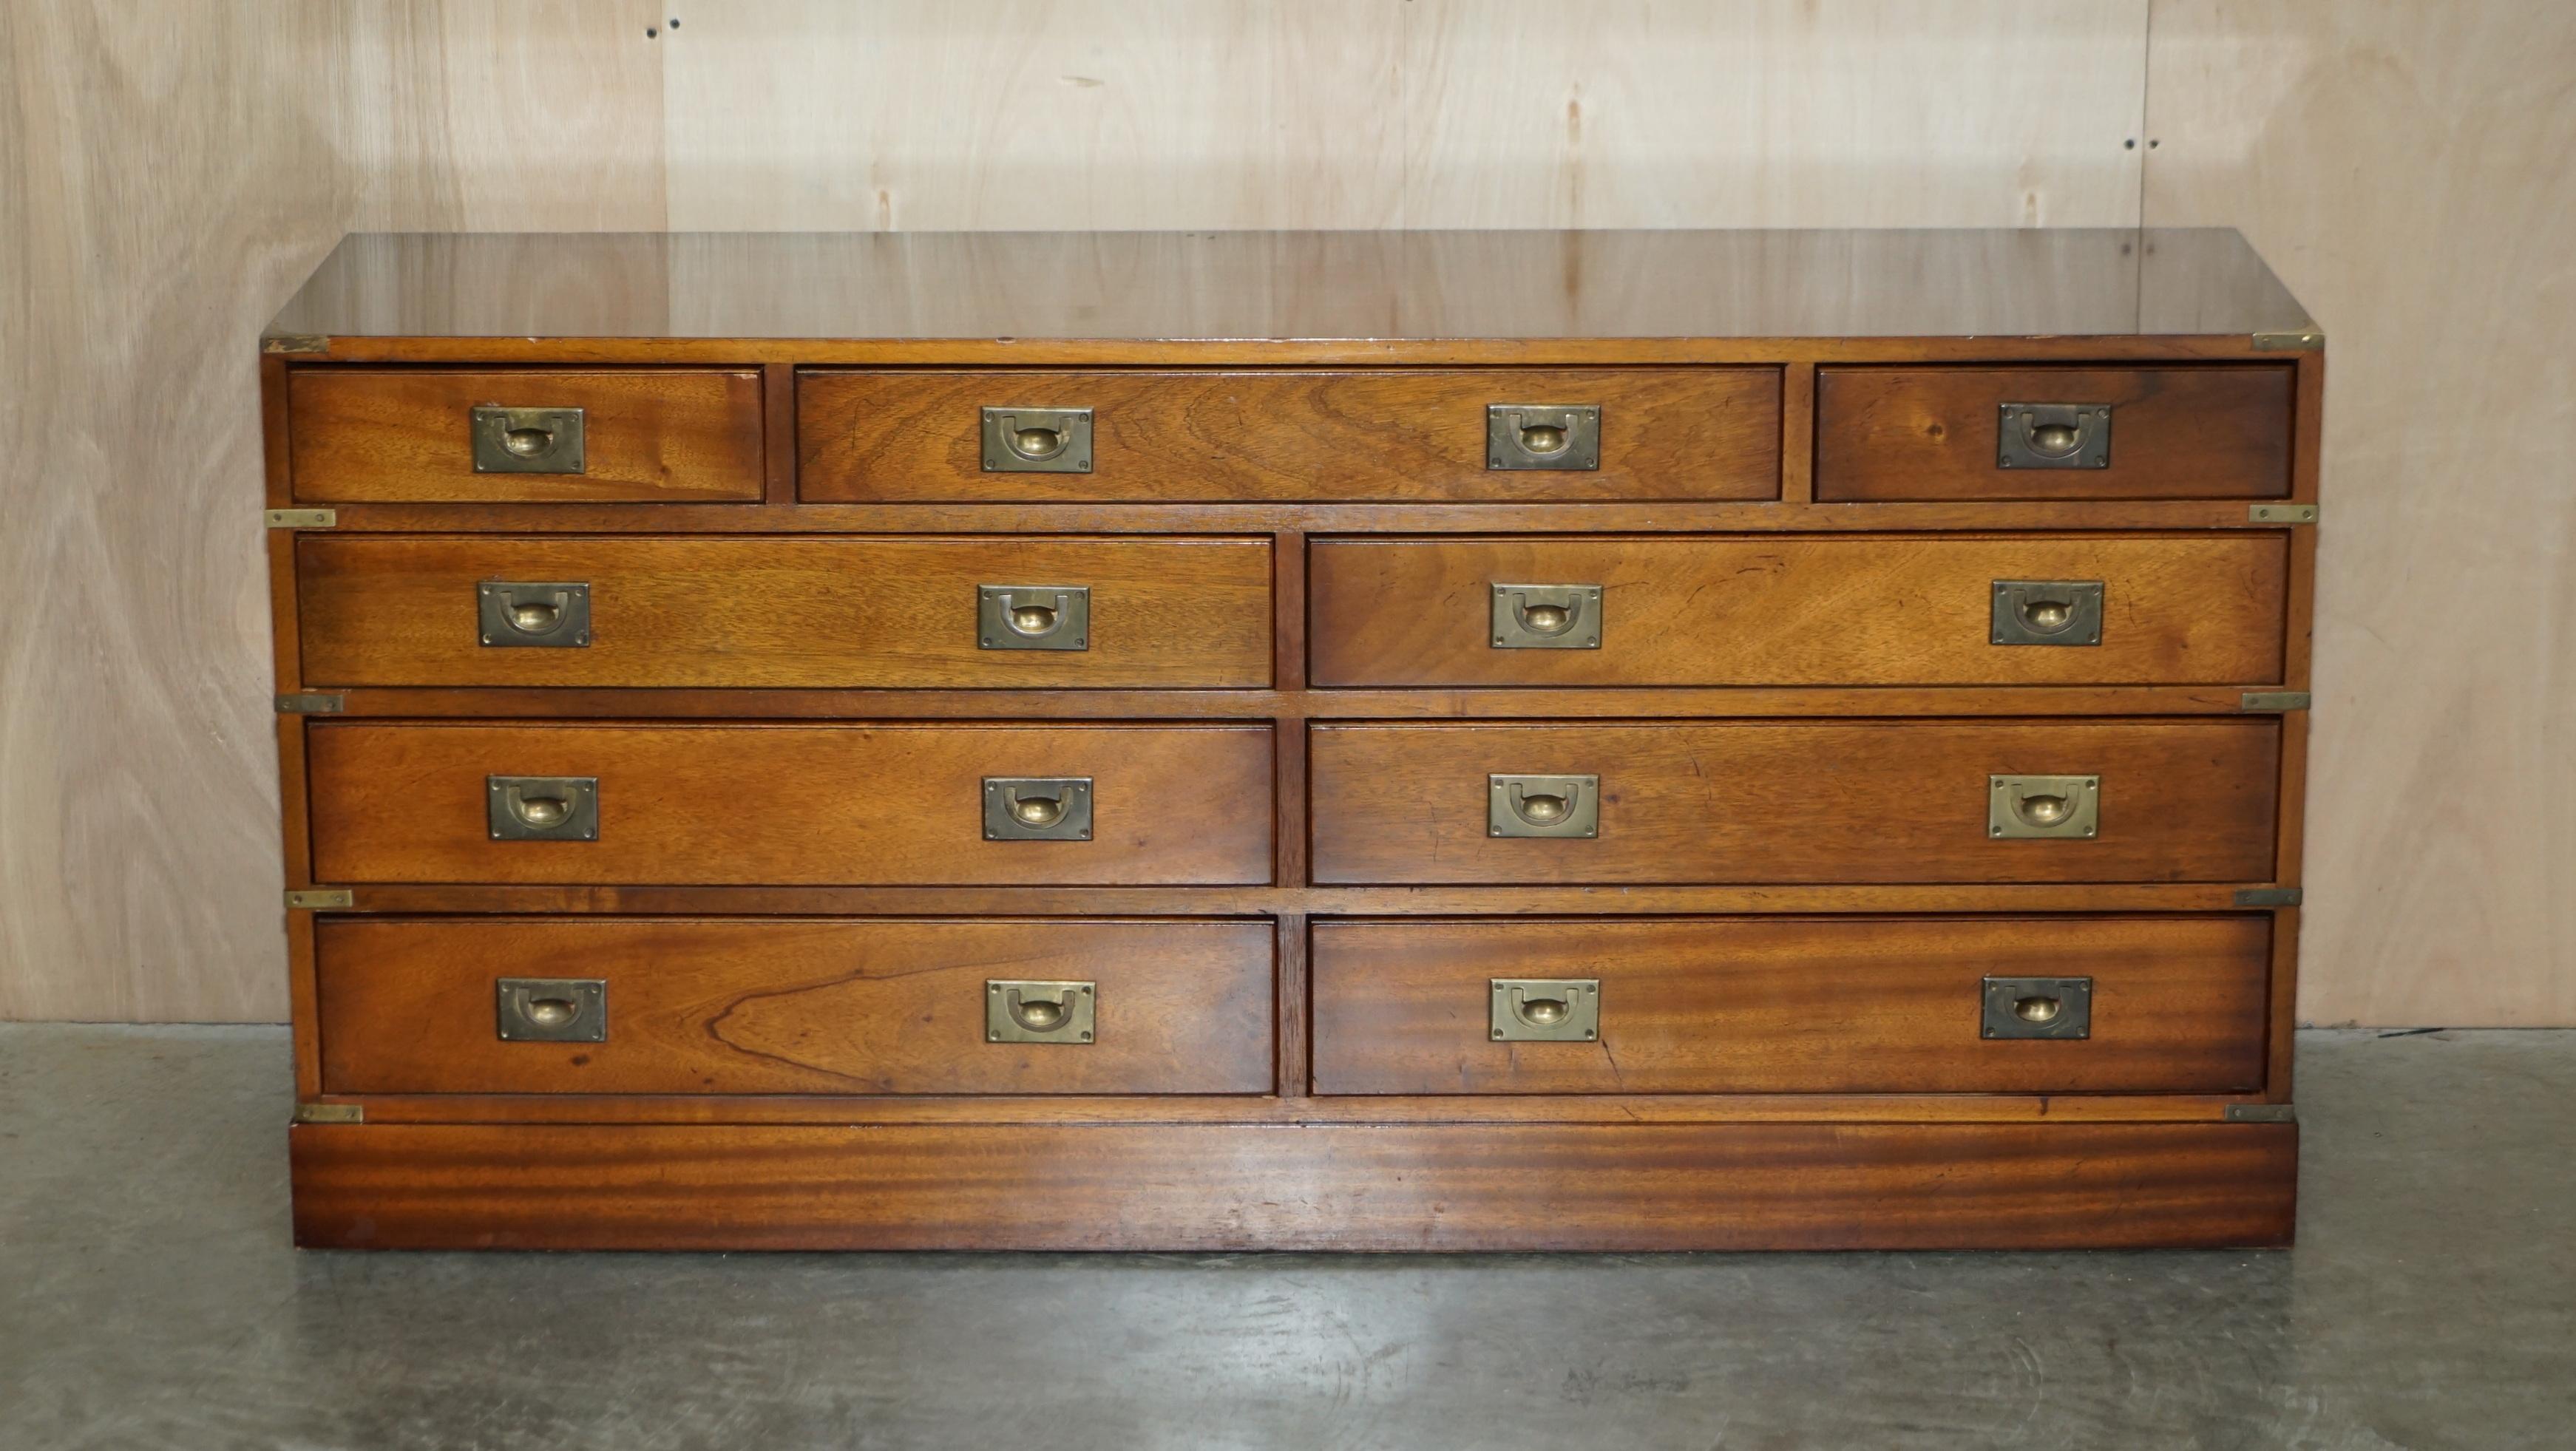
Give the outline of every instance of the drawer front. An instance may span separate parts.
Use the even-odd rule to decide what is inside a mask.
[[[757,502],[764,487],[761,376],[756,370],[602,370],[598,371],[306,368],[289,374],[290,449],[294,498],[312,502]],[[475,410],[479,408],[580,410],[577,471],[569,428],[559,417],[519,436],[546,451],[500,470],[477,469]]]
[[[2268,365],[2143,368],[1826,367],[1817,373],[1815,491],[1820,500],[2279,498],[2290,492],[2293,369]],[[2073,428],[2071,446],[2004,465],[2003,445],[2052,441],[2038,431],[2053,426]],[[2095,439],[2044,410],[2077,405],[2089,416],[2110,409],[2107,440]],[[2028,424],[2003,409],[2008,404],[2037,405]],[[2108,442],[2096,467],[2096,442]]]
[[[324,1090],[339,1093],[790,1093],[794,1094],[1267,1093],[1272,1085],[1273,935],[1267,923],[1227,922],[554,918],[325,920],[316,932]],[[1003,978],[1092,985],[1090,1042],[993,1042],[987,1030],[989,983]],[[503,1038],[500,983],[526,980],[598,982],[596,1042]]]
[[[1271,550],[1268,539],[430,537],[305,535],[298,546],[303,675],[314,686],[862,687],[867,688],[1265,687],[1271,679]],[[577,641],[549,614],[532,637],[478,627],[493,583],[581,584],[587,630]],[[1016,603],[1043,612],[1044,633],[995,635],[980,590],[1008,586]],[[1058,597],[1079,590],[1079,612]]]
[[[307,734],[315,879],[335,883],[911,885],[1258,884],[1271,880],[1272,731],[1267,724],[1190,726],[974,725],[451,725],[315,722]],[[986,781],[1081,780],[1093,831],[1088,839],[988,838]],[[595,839],[496,839],[494,826],[508,822],[496,778],[591,782],[570,823],[595,822]],[[1017,788],[1034,800],[1062,800],[1055,787]],[[529,787],[536,801],[565,798]]]
[[[1322,686],[1587,686],[2265,683],[2281,678],[2288,570],[2286,541],[2270,533],[2179,536],[1805,537],[1558,537],[1321,540],[1310,549],[1312,674]],[[1496,634],[1497,610],[1526,609],[1505,586],[1565,586],[1600,591],[1563,619],[1578,648],[1525,648]],[[2044,590],[1998,602],[1998,593],[2027,582],[2068,583],[2091,594],[2062,600]],[[2054,622],[2049,606],[2072,607],[2054,635],[1998,627]]]
[[[1934,918],[1426,921],[1316,922],[1312,935],[1313,1087],[1319,1094],[2228,1092],[2259,1088],[2264,1070],[2269,917],[2067,917],[2017,920]],[[1597,982],[1597,1039],[1494,1042],[1489,1027],[1495,978]],[[2090,979],[2088,1038],[1988,1038],[1982,1030],[1987,977]]]
[[[2279,733],[2275,717],[2153,721],[2023,720],[1977,724],[1922,721],[1315,725],[1310,734],[1313,877],[1322,884],[1664,883],[1695,884],[2263,881],[2272,878]],[[2097,829],[2092,837],[1993,836],[1994,775],[2098,778]],[[1596,776],[1597,792],[1597,836],[1495,836],[1495,776]]]
[[[1682,368],[1327,371],[805,371],[798,374],[799,490],[806,501],[1335,501],[1772,499],[1779,494],[1780,384],[1776,368]],[[1597,468],[1491,468],[1488,408],[1495,404],[1598,408]],[[1088,468],[986,470],[985,408],[1088,410]]]

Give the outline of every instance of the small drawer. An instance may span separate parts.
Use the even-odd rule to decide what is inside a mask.
[[[803,371],[798,374],[799,492],[806,501],[1130,502],[1774,499],[1779,491],[1780,374],[1775,368],[1692,368],[1157,371]]]
[[[1272,728],[1268,725],[864,724],[860,725],[386,724],[351,720],[310,726],[307,758],[315,879],[336,883],[879,885],[1247,885],[1271,880]]]
[[[2176,536],[1988,536],[1524,537],[1317,540],[1310,549],[1312,677],[1319,686],[1805,686],[2270,683],[2282,676],[2288,570],[2287,543],[2270,532]]]
[[[1272,679],[1271,542],[1238,538],[512,537],[314,535],[298,540],[300,630],[304,679],[314,686],[529,686],[839,688],[1261,688]],[[581,630],[570,629],[556,595],[577,585]],[[520,590],[544,591],[525,622],[510,611]]]
[[[2276,717],[2146,721],[2079,720],[1424,724],[1319,723],[1309,733],[1313,879],[1320,884],[1699,884],[2257,881],[2272,878],[2280,728]]]
[[[2120,368],[1826,367],[1817,371],[1815,489],[1817,499],[1833,501],[2027,499],[2279,498],[2289,494],[2294,370],[2284,364]]]
[[[755,370],[482,370],[313,367],[293,370],[288,385],[293,496],[302,502],[757,502],[765,488],[761,374]]]
[[[1318,921],[1312,928],[1313,1089],[1319,1094],[1702,1093],[2207,1093],[2255,1090],[2263,1079],[2271,924],[2268,917],[1913,918],[1428,921]],[[1594,1037],[1496,1039],[1495,981],[1563,984],[1586,996]],[[2012,1000],[2030,1017],[2085,1013],[2082,1036],[1990,1037],[1982,1022],[1993,983],[2028,989]]]
[[[584,918],[326,919],[315,931],[323,1089],[337,1093],[852,1094],[1251,1094],[1271,1091],[1274,937],[1267,923],[1103,920],[677,919]],[[999,1041],[987,1029],[988,1005],[1006,984],[1039,979],[1081,995],[1083,1032]],[[516,1032],[529,1000],[558,1016],[593,1015],[586,1032],[558,1041]],[[1034,994],[1022,999],[1024,1016],[1036,1016]]]

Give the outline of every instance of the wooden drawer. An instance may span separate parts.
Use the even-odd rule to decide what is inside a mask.
[[[2117,368],[1824,367],[1817,374],[1815,492],[1819,500],[2278,498],[2289,493],[2294,372],[2288,364]],[[2113,412],[2104,467],[2002,467],[1998,458],[2005,403],[2109,406]]]
[[[455,918],[324,920],[315,933],[324,1090],[337,1093],[791,1093],[795,1094],[1268,1093],[1272,1082],[1273,934],[1268,923],[1180,921]],[[1086,1044],[988,1042],[986,982],[997,978],[1095,983],[1093,1040]],[[602,1042],[503,1041],[496,1025],[497,981],[506,978],[601,980]]]
[[[297,368],[288,379],[293,497],[308,502],[757,502],[764,488],[761,374],[747,369],[500,370]],[[477,472],[471,412],[480,406],[582,410],[583,466],[578,473]]]
[[[298,542],[303,673],[312,686],[519,685],[625,687],[1206,688],[1267,686],[1272,675],[1271,546],[1267,539],[539,537],[307,535]],[[585,584],[589,632],[578,648],[516,648],[478,643],[478,590],[493,581]],[[1078,651],[983,647],[978,629],[980,585],[1085,587],[1089,628]]]
[[[798,374],[799,489],[807,501],[1335,501],[1772,499],[1779,492],[1780,374],[1771,367],[1487,369],[1180,371],[803,371]],[[1598,469],[1488,469],[1487,407],[1494,404],[1589,405],[1600,408]],[[981,417],[986,406],[1092,410],[1091,467],[1085,472],[986,472]]]
[[[1949,536],[1562,537],[1320,540],[1310,550],[1312,675],[1319,686],[1587,686],[2268,683],[2281,678],[2288,574],[2287,542],[2271,533],[2173,536]],[[1601,641],[1599,648],[1500,648],[1493,630],[1499,585],[1577,585],[1600,590],[1598,613],[1587,620],[1579,605],[1568,629]],[[2098,612],[2069,620],[2060,637],[2079,642],[2092,624],[2098,644],[1997,644],[1998,588],[2011,581],[2067,581],[2098,585]]]
[[[337,883],[1164,885],[1267,883],[1271,874],[1271,727],[1266,724],[1161,726],[882,724],[850,725],[430,724],[317,721],[307,735],[315,880]],[[984,833],[985,778],[1087,778],[1095,828],[1090,840],[991,840]],[[596,840],[495,840],[490,829],[492,777],[596,779]]]
[[[2078,720],[1429,724],[1319,724],[1310,733],[1313,880],[1323,884],[1636,883],[1693,884],[2261,881],[2271,879],[2280,728],[2273,717],[2135,721]],[[2099,777],[2098,834],[2091,838],[1993,839],[1988,823],[1992,774]],[[1490,836],[1489,774],[1598,775],[1599,820],[1596,838]]]
[[[1313,1082],[1319,1094],[1587,1093],[1895,1093],[2230,1092],[2257,1089],[2263,1078],[2271,924],[2269,916],[1996,919],[1922,918],[1426,921],[1325,921],[1312,926]],[[1986,976],[2091,979],[2088,1039],[1988,1039],[1980,1032]],[[1491,979],[1597,979],[1597,1040],[1492,1042]]]

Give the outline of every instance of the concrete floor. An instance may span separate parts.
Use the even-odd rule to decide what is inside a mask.
[[[748,1256],[300,1254],[288,1248],[283,1126],[290,1105],[282,1030],[0,1027],[0,1448],[457,1448],[1226,1447],[2570,1447],[2576,1425],[2576,1033],[2304,1034],[2300,1105],[2306,1131],[2299,1249],[2284,1253],[1363,1258],[1263,1256]]]

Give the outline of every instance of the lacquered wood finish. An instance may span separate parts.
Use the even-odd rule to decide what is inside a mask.
[[[1948,1249],[2267,1245],[2288,1243],[2295,1197],[2295,1124],[1534,1125],[1106,1126],[1035,1133],[1013,1126],[300,1125],[292,1132],[297,1242],[311,1247],[450,1248],[1404,1250]]]
[[[318,932],[324,1088],[333,1093],[810,1094],[1248,1094],[1271,1088],[1272,929],[1262,922],[652,919],[589,917],[531,921],[493,918],[332,920]],[[496,978],[597,978],[605,983],[606,1041],[596,1043],[502,1042],[495,1033]],[[987,1041],[988,980],[1092,981],[1096,1037],[1084,1045]]]
[[[764,457],[760,373],[747,370],[551,370],[351,369],[298,371],[289,382],[294,498],[300,502],[383,502],[610,501],[677,503],[758,500]],[[583,409],[585,466],[580,473],[476,472],[472,445],[471,410],[477,406]]]
[[[2289,558],[2278,535],[1718,538],[1558,535],[1452,539],[1319,539],[1311,547],[1313,675],[1318,686],[1549,686],[2087,684],[2273,681],[2281,673]],[[2100,644],[2087,646],[1995,645],[1991,634],[1993,585],[2004,580],[2097,582],[2104,598]],[[1489,601],[1495,584],[1587,584],[1602,589],[1599,649],[1496,649]]]
[[[910,538],[370,537],[315,535],[300,540],[302,670],[313,685],[900,688],[1239,688],[1270,683],[1271,543],[1265,538],[1078,539]],[[489,648],[477,642],[477,584],[494,580],[588,583],[591,643],[581,648]],[[978,633],[978,586],[1087,586],[1091,621],[1083,650],[984,649]]]
[[[384,724],[318,723],[309,736],[315,874],[328,882],[1065,885],[1258,883],[1270,879],[1271,734],[1269,726],[705,725],[701,726]],[[488,835],[488,777],[596,777],[600,830],[596,841],[494,840]],[[1096,826],[1093,840],[986,840],[981,782],[988,777],[1090,777]]]
[[[1317,922],[1313,934],[1314,1089],[1318,1094],[2240,1092],[2260,1086],[2264,1066],[2271,920],[2247,917],[1837,918]],[[1489,1035],[1489,981],[1498,978],[1597,980],[1600,1038],[1589,1042],[1494,1042]],[[1985,976],[2092,978],[2090,1037],[2079,1040],[1988,1040],[1979,1034]]]
[[[2256,523],[2209,466],[2189,491],[1994,497],[1900,470],[1901,499],[1838,500],[1820,446],[1849,373],[2289,377],[2290,499],[2314,501],[2320,356],[2255,338],[2308,322],[2232,236],[2038,233],[352,239],[282,322],[267,360],[272,509],[294,504],[295,381],[371,368],[740,374],[757,383],[752,487],[722,503],[339,499],[330,530],[272,536],[280,692],[330,692],[281,724],[290,887],[342,890],[347,906],[289,913],[301,1097],[365,1119],[297,1130],[300,1230],[310,1243],[877,1246],[1618,1248],[2271,1243],[2287,1237],[2296,1128],[2229,1115],[2287,1101],[2295,908],[2241,894],[2296,884],[2305,715],[2247,714],[2247,690],[2306,690],[2314,530]],[[1157,1046],[981,1052],[947,988],[1042,969],[1118,985]],[[1598,974],[1615,988],[1608,1045],[1554,1058],[1457,1037],[1448,994],[1510,971]],[[2103,1025],[2083,1044],[1963,1044],[1949,1002],[1982,971],[2092,964]],[[1598,567],[1614,598],[1604,652],[1492,652],[1481,593],[1504,568]],[[1103,642],[1084,654],[988,659],[961,636],[974,584],[1090,582]],[[596,575],[592,651],[483,651],[462,630],[464,593],[485,578],[579,579]],[[611,1037],[590,1050],[497,1041],[491,980],[553,964],[611,979]],[[1495,842],[1484,834],[1486,772],[1601,770],[1614,788],[1599,840]],[[985,842],[975,786],[1003,774],[1095,776],[1104,817],[1092,843]],[[1094,407],[1096,468],[1077,476],[982,471],[975,410],[986,404]],[[1485,469],[1484,403],[1603,403],[1603,470]],[[494,843],[484,827],[486,773],[601,777],[600,842]],[[2101,646],[1992,646],[1992,579],[2098,576],[2109,608]],[[2105,825],[2095,840],[1989,840],[1987,774],[2100,774]],[[2113,457],[2134,465],[2177,417],[2172,386],[2127,401]],[[1089,581],[983,575],[1046,560]],[[1590,380],[1598,398],[1537,396],[1534,385]],[[1528,757],[1581,742],[1609,763]],[[1724,1053],[1688,1027],[1731,1024]]]
[[[809,371],[798,376],[800,495],[812,502],[954,502],[1769,499],[1778,495],[1778,371],[1765,368],[1164,372]],[[1489,404],[1593,405],[1600,408],[1599,468],[1587,470],[1488,469],[1486,409]],[[983,407],[1091,408],[1093,467],[1081,472],[984,471],[979,416]]]
[[[2283,497],[2290,491],[2293,368],[2279,365],[2156,368],[1822,368],[1817,375],[1816,497],[1823,500],[2060,499]],[[1997,458],[2002,403],[2107,405],[2113,408],[2107,466],[2099,468],[2004,468]]]
[[[1310,737],[1314,881],[1321,883],[1539,883],[2076,882],[2252,880],[2270,875],[2279,741],[2276,721],[2170,721],[1472,724],[1316,724]],[[1988,834],[1989,774],[2092,775],[2100,777],[2100,835],[2091,839],[1991,839]],[[1489,774],[1586,774],[1600,777],[1600,830],[1597,839],[1488,836]]]

